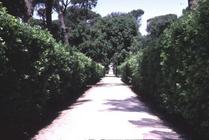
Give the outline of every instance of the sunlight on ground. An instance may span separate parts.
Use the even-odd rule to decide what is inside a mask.
[[[138,100],[136,96],[131,90],[128,86],[124,85],[119,78],[113,77],[105,77],[98,83],[94,87],[90,89],[72,106],[68,109],[61,112],[58,118],[52,122],[52,124],[41,130],[38,135],[33,138],[35,140],[77,140],[100,139],[178,139],[179,135],[170,128],[161,120],[157,116],[153,115],[150,111],[142,102]]]

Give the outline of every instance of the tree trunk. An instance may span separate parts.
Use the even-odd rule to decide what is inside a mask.
[[[46,5],[46,22],[48,30],[51,32],[52,28],[51,30],[52,22],[52,12],[53,4],[53,0],[47,0],[46,3],[45,7]]]
[[[64,20],[64,16],[63,12],[59,12],[58,14],[60,14],[58,16],[61,27],[61,32],[63,40],[63,42],[67,45],[69,45],[68,37],[68,33],[66,28]]]
[[[188,3],[189,9],[194,9],[198,6],[198,2],[201,0],[188,0]]]
[[[33,7],[33,3],[32,5],[33,1],[34,0],[24,0],[25,4],[25,11],[23,19],[24,22],[26,22],[32,17],[34,8]]]

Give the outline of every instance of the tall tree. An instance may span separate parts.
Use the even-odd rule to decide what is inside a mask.
[[[152,18],[147,21],[147,31],[151,36],[152,37],[159,37],[166,27],[167,27],[173,22],[176,20],[177,20],[177,15],[173,14],[166,14],[168,15],[159,16]]]
[[[36,6],[36,10],[37,10],[39,16],[43,19],[44,19],[44,24],[45,22],[47,28],[51,33],[52,28],[51,30],[52,26],[52,14],[54,13],[52,13],[55,0],[34,0],[34,6]]]
[[[25,14],[25,15],[23,19],[23,20],[27,22],[33,15],[33,8],[34,10],[33,4],[33,0],[24,0],[25,6],[25,11],[26,9]]]
[[[4,7],[6,7],[8,12],[12,15],[17,16],[15,17],[19,17],[23,19],[23,21],[27,22],[32,16],[33,14],[33,4],[34,0],[1,0],[2,3]]]
[[[47,27],[49,30],[50,32],[51,30],[52,26],[51,28],[52,24],[52,12],[54,1],[55,0],[46,0],[45,6],[46,8],[46,21]]]
[[[103,18],[96,18],[95,22],[88,33],[85,34],[90,34],[90,38],[89,38],[80,45],[78,49],[82,52],[96,61],[101,63],[106,66],[111,62],[118,64],[124,61],[125,59],[129,54],[132,49],[133,51],[133,45],[137,46],[139,44],[134,44],[134,37],[136,42],[136,40],[140,33],[138,32],[139,24],[134,16],[128,13],[113,13]],[[85,35],[84,37],[81,38],[85,38]]]
[[[71,3],[71,1],[69,0],[55,0],[54,7],[57,13],[58,13],[58,17],[60,24],[60,28],[63,40],[64,43],[68,45],[69,45],[68,36],[67,30],[65,25],[64,18],[64,17],[66,13],[67,8]]]
[[[67,44],[69,44],[68,37],[68,31],[65,24],[64,17],[66,16],[67,8],[70,7],[78,7],[88,9],[90,9],[96,6],[97,2],[97,0],[55,0],[54,7],[56,11],[58,14],[58,18],[60,22],[61,28],[61,32],[63,37],[63,41]]]
[[[188,0],[188,3],[189,9],[195,9],[197,7],[198,3],[200,0]]]
[[[35,0],[34,4],[35,3],[36,4],[40,3],[45,5],[45,13],[46,25],[48,29],[48,30],[52,32],[52,11],[54,10],[56,11],[58,15],[58,19],[60,24],[60,30],[62,38],[62,41],[67,44],[69,44],[68,38],[69,40],[68,33],[68,29],[65,24],[65,20],[64,20],[67,13],[67,9],[70,7],[79,8],[87,9],[91,9],[92,7],[96,6],[97,2],[97,0]],[[42,10],[41,12],[43,13]]]
[[[138,10],[134,10],[128,13],[132,16],[135,17],[135,18],[138,22],[139,24],[141,20],[141,17],[144,13],[144,11],[140,9],[136,9]]]

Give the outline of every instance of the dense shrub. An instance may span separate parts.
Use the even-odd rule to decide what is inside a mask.
[[[139,68],[138,64],[139,65],[138,61],[142,60],[140,58],[142,55],[142,53],[137,53],[139,54],[134,55],[127,59],[128,60],[124,62],[119,66],[117,67],[118,75],[121,76],[123,82],[128,83],[126,84],[130,84],[134,82],[135,82],[136,79],[133,79],[139,75],[137,75],[138,73],[138,66]]]
[[[153,100],[156,105],[171,115],[175,115],[182,118],[184,120],[191,126],[194,131],[193,135],[196,136],[198,135],[204,138],[209,138],[209,85],[208,87],[209,79],[209,29],[209,19],[207,18],[209,14],[209,0],[202,0],[199,5],[196,11],[186,13],[175,22],[161,34],[160,41],[155,43],[155,45],[145,48],[142,52],[143,54],[140,61],[137,59],[137,66],[135,63],[135,68],[129,67],[130,71],[137,69],[137,77],[131,77],[139,80],[137,83],[132,83],[135,88],[146,97]],[[127,77],[127,68],[123,67],[122,71],[124,72],[123,76]]]
[[[79,92],[88,84],[92,84],[98,81],[103,75],[103,66],[94,62],[89,58],[78,52],[74,51],[68,47],[56,42],[48,31],[41,30],[39,27],[32,27],[20,21],[14,17],[6,13],[4,8],[0,7],[0,107],[1,113],[0,117],[2,132],[3,135],[5,131],[10,130],[11,135],[13,130],[17,132],[17,136],[23,134],[27,136],[31,129],[41,122],[44,117],[49,110],[53,110],[56,105],[60,106],[63,102],[76,97]]]

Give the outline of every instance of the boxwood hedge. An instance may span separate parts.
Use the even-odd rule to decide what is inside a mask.
[[[98,81],[104,75],[103,66],[94,62],[83,54],[75,51],[60,43],[57,43],[50,33],[46,30],[42,30],[38,27],[32,27],[16,18],[8,14],[4,8],[0,5],[0,109],[1,135],[5,134],[8,138],[12,135],[17,138],[23,135],[22,139],[27,138],[30,134],[31,130],[35,128],[47,115],[50,111],[54,111],[57,106],[61,106],[65,102],[79,96],[80,91],[88,84],[92,84]],[[15,135],[11,132],[16,132]],[[9,130],[9,134],[7,135],[8,130]]]
[[[135,81],[132,79],[137,79],[138,82],[132,82],[133,87],[135,88],[138,94],[143,95],[154,102],[154,104],[172,116],[177,116],[186,122],[193,131],[192,135],[198,139],[202,138],[207,139],[209,138],[209,65],[209,17],[208,19],[209,11],[209,0],[201,0],[198,7],[195,11],[187,12],[169,27],[164,32],[159,39],[160,41],[153,46],[148,47],[141,51],[142,55],[138,59],[132,58],[120,66],[120,70],[124,81]]]

